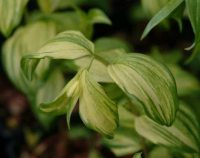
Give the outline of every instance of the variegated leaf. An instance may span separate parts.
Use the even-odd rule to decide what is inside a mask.
[[[117,128],[118,120],[118,112],[116,104],[108,97],[100,85],[92,78],[87,70],[83,70],[83,71],[80,78],[80,86],[82,91],[80,97],[80,103],[79,110],[81,118],[85,124],[87,126],[92,129],[97,131],[100,133],[109,137],[112,137],[116,128]]]
[[[194,114],[185,104],[180,104],[180,109],[177,114],[177,117],[173,125],[170,127],[161,126],[152,120],[145,116],[139,117],[136,121],[135,126],[138,133],[147,139],[154,143],[159,145],[163,145],[172,149],[187,152],[199,152],[200,142],[200,135],[199,133],[200,129],[199,124]]]
[[[37,87],[34,86],[36,86],[34,80],[32,83],[26,80],[26,79],[20,68],[20,61],[23,55],[27,55],[31,52],[35,52],[42,45],[56,34],[55,26],[53,23],[40,21],[28,25],[24,27],[19,28],[11,38],[7,40],[3,47],[3,55],[2,53],[3,61],[3,65],[8,76],[18,89],[25,93],[28,93]],[[41,63],[36,71],[36,77],[41,78],[46,71],[48,67],[48,61],[45,61]]]
[[[22,17],[24,9],[28,1],[29,0],[1,0],[0,3],[0,29],[2,33],[6,36],[8,36],[11,32],[19,23]]]
[[[21,66],[24,72],[28,79],[32,79],[32,75],[37,66],[41,60],[46,58],[51,59],[74,59],[81,58],[86,56],[90,56],[94,51],[94,47],[93,43],[83,36],[80,32],[76,31],[67,31],[59,34],[56,37],[49,41],[35,53],[28,55],[24,57],[23,58],[21,62]]]
[[[176,112],[178,108],[178,100],[176,86],[175,81],[172,75],[168,69],[163,65],[157,62],[149,57],[142,54],[132,53],[134,54],[128,54],[119,56],[112,64],[108,66],[108,72],[112,78],[116,83],[125,93],[131,97],[135,98],[142,104],[147,115],[155,121],[160,124],[170,126],[173,122],[175,120]]]

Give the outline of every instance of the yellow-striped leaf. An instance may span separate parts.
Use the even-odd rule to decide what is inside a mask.
[[[79,109],[80,115],[85,125],[99,132],[100,133],[109,137],[112,137],[117,126],[118,122],[118,112],[116,104],[108,97],[102,87],[92,78],[87,70],[83,70],[83,71],[80,78],[80,84],[82,92],[81,91],[80,100],[80,105]]]
[[[115,82],[126,94],[132,98],[136,99],[142,104],[147,115],[155,121],[160,124],[170,126],[173,122],[175,118],[178,107],[178,100],[176,86],[175,81],[169,70],[163,65],[157,62],[149,57],[142,54],[133,53],[131,54],[122,55],[115,60],[112,64],[108,66],[108,71],[110,75]]]
[[[0,0],[0,29],[2,33],[6,36],[8,36],[11,32],[19,23],[22,17],[23,12],[26,5],[28,1],[29,0]]]
[[[56,34],[55,26],[53,23],[47,22],[39,21],[28,25],[24,27],[19,28],[10,39],[7,40],[3,47],[3,55],[2,53],[3,61],[3,65],[8,76],[18,89],[25,93],[30,93],[31,89],[35,88],[34,81],[32,83],[28,81],[27,80],[21,70],[20,65],[20,61],[23,55],[26,55],[32,52],[36,52],[37,49],[42,46],[45,42],[51,38]],[[48,67],[48,61],[43,61],[40,65],[36,71],[36,75],[38,78],[42,77],[42,76]]]
[[[194,114],[186,105],[182,104],[181,103],[180,108],[180,109],[177,114],[177,117],[173,125],[170,127],[161,126],[152,120],[145,116],[140,117],[136,119],[135,126],[138,133],[147,139],[154,143],[159,145],[163,145],[172,149],[175,150],[175,149],[180,151],[187,152],[199,152],[200,142],[200,136],[199,132],[200,130],[198,121]]]

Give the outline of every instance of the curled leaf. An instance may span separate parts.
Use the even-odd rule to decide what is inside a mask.
[[[74,78],[67,83],[67,84],[59,94],[51,103],[49,99],[49,103],[41,103],[40,106],[41,110],[42,110],[45,112],[51,112],[57,115],[66,113],[67,117],[67,123],[69,128],[70,126],[70,120],[71,114],[78,100],[80,93],[79,79],[81,71],[74,77]]]
[[[90,54],[94,52],[94,47],[92,42],[91,42],[80,33],[81,32],[75,31],[67,31],[59,34],[54,38],[46,43],[43,47],[38,50],[37,53],[31,54],[23,57],[21,61],[21,66],[23,71],[25,75],[28,79],[32,79],[32,75],[34,71],[38,65],[41,59],[46,59],[44,58],[53,59],[74,59],[82,57],[92,55]]]
[[[110,75],[117,85],[129,96],[135,98],[142,104],[147,115],[155,121],[160,124],[170,126],[173,122],[175,118],[178,107],[178,100],[176,86],[175,81],[169,70],[163,65],[155,61],[149,57],[141,54],[130,54],[122,55],[115,60],[112,64],[108,66],[108,71]]]

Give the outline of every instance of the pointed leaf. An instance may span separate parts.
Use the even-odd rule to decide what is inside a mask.
[[[194,114],[186,105],[182,104],[178,113],[177,112],[177,117],[173,125],[170,127],[161,126],[152,120],[145,116],[139,117],[136,121],[135,126],[138,133],[147,139],[158,145],[163,145],[170,148],[174,150],[181,150],[185,152],[199,152],[200,143],[200,139],[199,130],[200,130],[199,125],[197,119]]]
[[[125,93],[131,97],[135,98],[142,104],[147,115],[154,120],[160,124],[170,126],[173,122],[175,118],[176,112],[178,108],[178,100],[175,81],[169,70],[163,65],[155,61],[149,57],[142,54],[133,53],[135,54],[131,54],[123,55],[117,58],[112,64],[108,66],[108,72],[112,78],[116,83]]]
[[[94,51],[94,48],[93,43],[86,39],[80,32],[76,31],[67,31],[59,34],[54,38],[48,42],[41,48],[36,52],[38,53],[31,54],[24,57],[21,62],[21,66],[24,72],[28,79],[32,79],[32,75],[37,66],[41,59],[47,58],[52,59],[74,59],[82,57],[91,55]]]
[[[89,22],[93,24],[98,23],[111,24],[111,22],[109,18],[108,18],[104,12],[99,9],[91,9],[90,11],[89,9],[88,16],[88,20],[91,21]]]
[[[163,20],[169,16],[173,11],[183,3],[184,3],[184,0],[170,0],[155,16],[150,20],[145,29],[142,35],[141,39],[144,39],[151,30]]]
[[[80,105],[79,110],[81,118],[85,124],[87,126],[90,128],[95,130],[102,134],[107,136],[112,137],[118,123],[118,116],[117,107],[115,103],[109,98],[108,97],[102,88],[90,75],[87,70],[83,70],[83,71],[80,78],[81,91],[82,90],[80,97]]]
[[[0,29],[2,33],[6,36],[8,36],[11,32],[19,23],[22,17],[23,12],[26,5],[28,1],[29,0],[1,0],[0,3],[0,17],[1,15],[0,22]]]
[[[60,114],[67,113],[67,123],[69,128],[70,126],[70,120],[71,114],[78,100],[80,94],[80,90],[79,79],[81,71],[71,80],[67,84],[59,94],[53,101],[48,103],[44,103],[40,104],[41,110],[43,110],[45,112],[53,112],[58,115]]]

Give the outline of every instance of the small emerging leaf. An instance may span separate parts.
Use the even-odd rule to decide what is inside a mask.
[[[107,136],[112,137],[118,123],[118,112],[116,104],[108,97],[102,88],[90,75],[87,70],[83,70],[83,71],[80,78],[80,84],[82,92],[81,91],[80,100],[80,104],[79,109],[80,115],[85,125],[97,131],[102,134]]]
[[[8,36],[11,32],[19,23],[22,17],[23,12],[26,5],[28,1],[29,0],[0,0],[0,29],[2,33],[6,36]]]
[[[163,145],[172,149],[187,152],[199,152],[200,142],[199,129],[200,131],[199,125],[197,119],[194,115],[194,114],[187,106],[183,104],[180,106],[180,110],[177,114],[177,117],[173,125],[170,127],[161,126],[147,117],[145,116],[140,117],[137,119],[135,124],[137,132],[141,135],[154,143],[159,145]]]
[[[141,39],[144,39],[151,30],[163,20],[169,16],[173,11],[183,3],[184,3],[184,0],[170,0],[155,16],[150,20],[145,29],[142,35]]]
[[[112,64],[108,66],[108,71],[110,75],[117,85],[129,96],[137,99],[142,104],[147,115],[155,121],[160,124],[170,126],[173,122],[175,118],[178,107],[178,100],[176,86],[175,81],[169,70],[163,65],[155,61],[149,57],[142,54],[132,53],[134,54],[128,54],[119,56]]]

